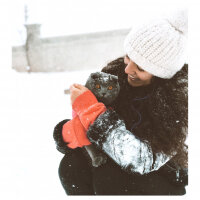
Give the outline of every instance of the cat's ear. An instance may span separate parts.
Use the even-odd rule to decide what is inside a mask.
[[[97,73],[91,73],[91,75],[90,75],[92,79],[95,79],[99,77],[99,74]]]
[[[109,80],[115,83],[119,82],[118,81],[118,77],[113,75],[110,75],[109,78]]]

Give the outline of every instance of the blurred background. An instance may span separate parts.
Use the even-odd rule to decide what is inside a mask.
[[[120,56],[124,56],[123,45],[123,40],[131,27],[135,27],[146,21],[156,17],[168,14],[178,9],[187,7],[187,1],[176,0],[62,0],[18,0],[14,1],[1,1],[1,6],[2,12],[0,12],[2,32],[2,43],[9,44],[10,47],[2,48],[1,59],[5,61],[0,68],[0,86],[1,92],[0,97],[2,102],[0,105],[1,112],[0,143],[0,155],[1,177],[0,186],[4,199],[67,199],[62,187],[57,173],[60,160],[64,156],[56,150],[53,138],[53,130],[55,125],[60,121],[64,119],[71,118],[71,108],[69,95],[64,92],[71,84],[75,83],[85,84],[87,78],[91,72],[98,71],[110,61]]]
[[[37,0],[33,1],[25,1],[21,0],[14,9],[15,16],[14,21],[14,25],[12,28],[12,65],[13,69],[22,72],[46,72],[83,70],[88,69],[101,68],[108,62],[120,56],[124,56],[123,47],[123,40],[132,26],[136,27],[145,21],[153,19],[155,17],[167,14],[184,6],[184,2],[177,1],[173,1],[173,5],[169,2],[158,3],[159,1],[152,3],[145,1],[121,0],[75,0],[41,1]]]

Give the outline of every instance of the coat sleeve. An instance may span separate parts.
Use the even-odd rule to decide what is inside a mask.
[[[137,138],[134,134],[127,130],[124,121],[120,119],[118,115],[115,111],[111,110],[107,110],[107,111],[99,116],[96,120],[90,127],[87,133],[88,138],[107,154],[107,155],[123,168],[130,172],[144,174],[157,170],[162,166],[168,161],[171,158],[162,153],[153,153],[151,148],[149,144]]]
[[[73,109],[77,114],[80,120],[80,121],[85,129],[86,130],[88,130],[89,126],[94,122],[99,115],[106,111],[106,108],[104,104],[99,102],[98,101],[94,95],[90,90],[89,90],[77,97],[72,106]]]
[[[54,129],[53,136],[56,143],[56,147],[59,152],[66,154],[69,150],[71,148],[81,147],[83,146],[92,144],[89,141],[86,136],[86,132],[91,124],[94,122],[99,115],[106,111],[106,107],[103,103],[99,103],[96,98],[90,90],[88,90],[78,97],[77,98],[73,104],[73,110],[76,115],[73,120],[64,120],[57,124],[55,128]]]
[[[68,122],[70,120],[66,119],[62,121],[57,124],[54,128],[53,133],[53,137],[56,144],[56,149],[60,152],[64,154],[66,154],[71,151],[71,150],[66,144],[63,139],[62,134],[62,132],[64,124]]]
[[[74,148],[86,146],[91,144],[87,137],[86,132],[86,131],[83,126],[78,116],[75,116],[74,118],[63,125],[62,131],[62,135],[64,142],[66,142],[68,147],[74,149]]]

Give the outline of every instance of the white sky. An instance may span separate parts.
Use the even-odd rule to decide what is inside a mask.
[[[67,35],[74,34],[109,30],[113,29],[128,28],[136,23],[140,23],[142,20],[172,11],[182,7],[187,7],[186,1],[180,0],[142,0],[33,0],[17,0],[12,3],[13,20],[12,35],[12,44],[15,45],[21,44],[25,39],[25,29],[23,24],[25,23],[24,14],[24,5],[28,5],[28,23],[38,23],[42,24],[41,31],[41,36],[44,37],[48,36]]]

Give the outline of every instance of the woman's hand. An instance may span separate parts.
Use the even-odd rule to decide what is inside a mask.
[[[76,98],[83,93],[89,89],[84,86],[79,84],[74,84],[70,86],[70,92],[71,104],[73,104]]]

